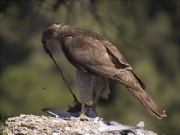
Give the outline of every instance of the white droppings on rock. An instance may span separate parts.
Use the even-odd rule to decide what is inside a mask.
[[[24,114],[22,114],[19,116],[25,118],[27,116]]]
[[[60,123],[60,121],[55,119],[52,121],[55,123]]]
[[[59,134],[55,132],[51,135],[57,135]]]
[[[60,118],[48,117],[44,116],[26,115],[22,114],[20,117],[16,117],[10,118],[6,121],[5,126],[6,130],[5,130],[8,135],[12,135],[20,133],[31,135],[57,135],[72,134],[72,135],[76,134],[91,135],[96,135],[94,134],[101,135],[124,135],[122,131],[122,130],[127,129],[131,129],[132,127],[133,126],[128,126],[122,125],[114,121],[109,123],[112,125],[108,125],[100,118],[96,118],[92,119],[89,121],[82,121],[78,118],[74,118],[66,120]],[[136,134],[136,133],[140,135],[154,135],[154,133],[141,129],[138,127],[133,127],[136,128],[130,131]],[[143,122],[140,122],[140,127],[144,127]],[[129,135],[131,134],[125,133]]]
[[[65,127],[65,130],[68,130],[66,131],[70,130],[70,127]]]
[[[95,123],[97,123],[99,121],[99,117],[97,117],[91,120]]]
[[[143,121],[140,121],[137,125],[137,127],[144,128],[145,125]]]

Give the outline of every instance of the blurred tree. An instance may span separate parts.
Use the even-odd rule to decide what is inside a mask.
[[[43,51],[41,44],[41,36],[43,29],[52,23],[62,23],[77,26],[89,30],[94,31],[107,37],[120,51],[131,65],[136,73],[146,85],[148,91],[159,105],[166,110],[168,117],[161,120],[151,116],[146,110],[131,94],[126,88],[119,84],[114,82],[110,82],[111,93],[108,101],[101,99],[98,106],[99,115],[106,120],[115,120],[123,124],[134,125],[140,121],[144,121],[147,129],[151,130],[158,133],[175,134],[180,134],[179,127],[180,127],[179,112],[179,93],[178,89],[179,79],[179,59],[178,55],[179,51],[179,18],[178,14],[179,5],[179,1],[124,1],[84,0],[63,0],[21,1],[5,1],[1,0],[0,21],[0,35],[1,57],[1,79],[0,83],[1,88],[0,95],[0,113],[8,112],[13,116],[19,115],[24,113],[42,115],[41,109],[45,107],[52,107],[67,110],[67,105],[73,101],[73,99],[66,85],[61,79],[60,75],[54,64],[51,60]],[[79,98],[78,91],[75,80],[75,69],[67,60],[55,42],[49,42],[49,47],[58,63],[71,87]]]

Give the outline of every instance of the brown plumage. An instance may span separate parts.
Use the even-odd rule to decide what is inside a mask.
[[[123,84],[127,87],[130,91],[147,109],[150,113],[158,118],[166,117],[165,111],[160,108],[153,100],[146,90],[144,85],[137,76],[133,73],[132,68],[112,43],[104,37],[99,34],[89,31],[78,28],[74,26],[70,26],[61,24],[54,24],[44,29],[42,36],[42,43],[45,44],[49,40],[56,40],[60,45],[65,55],[71,64],[75,66],[79,71],[85,74],[95,77],[95,84],[102,82],[103,86],[97,85],[96,88],[97,88],[96,93],[95,106],[100,96],[107,98],[109,91],[108,83],[107,79],[111,79]],[[85,100],[81,102],[85,104]],[[97,80],[99,76],[99,81]],[[80,112],[83,113],[83,110]],[[86,95],[81,95],[84,96]]]

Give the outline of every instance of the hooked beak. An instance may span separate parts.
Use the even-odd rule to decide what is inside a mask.
[[[45,45],[46,43],[46,41],[42,41],[42,44]]]
[[[47,40],[42,37],[42,41],[41,39],[43,45],[46,44],[47,41],[45,41]]]
[[[45,39],[45,41],[42,39],[43,48],[46,53],[48,54],[48,50],[46,42],[47,42]]]

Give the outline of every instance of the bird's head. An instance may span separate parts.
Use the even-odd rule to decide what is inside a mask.
[[[45,44],[47,44],[45,43],[49,40],[57,40],[60,33],[59,33],[61,28],[63,25],[64,24],[57,23],[55,24],[53,24],[44,29],[42,35],[42,43]]]

